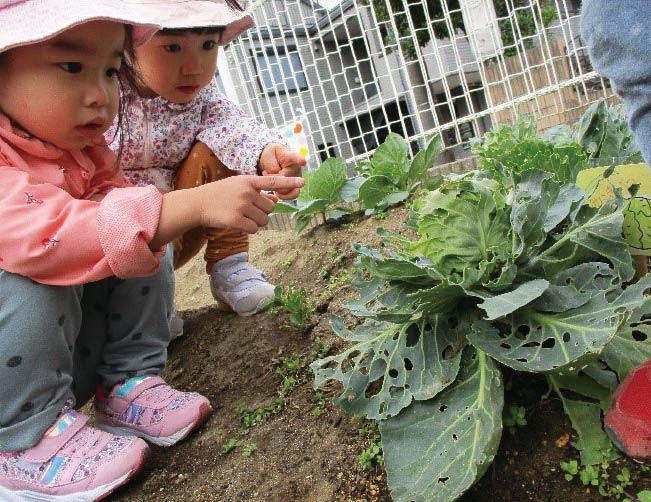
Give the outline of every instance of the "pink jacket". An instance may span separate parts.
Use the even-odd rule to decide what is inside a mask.
[[[104,145],[93,146],[80,151],[63,151],[12,126],[8,118],[0,113],[0,220],[3,224],[3,234],[0,240],[0,268],[9,272],[25,276],[37,282],[52,285],[79,285],[112,276],[124,278],[151,275],[159,270],[163,249],[153,253],[148,246],[158,227],[163,195],[154,187],[133,187],[125,179],[121,170],[116,167],[114,154]],[[101,202],[87,200],[98,194],[107,194]]]

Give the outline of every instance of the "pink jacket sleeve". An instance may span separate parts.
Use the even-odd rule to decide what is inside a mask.
[[[0,268],[30,278],[39,283],[54,285],[74,285],[95,281],[114,275],[122,278],[151,275],[159,270],[163,249],[153,253],[148,246],[158,226],[163,197],[155,187],[119,188],[110,191],[102,202],[76,199],[64,190],[48,183],[37,183],[26,172],[10,167],[0,167],[3,185],[0,195],[0,220],[3,224],[4,237],[0,241]]]

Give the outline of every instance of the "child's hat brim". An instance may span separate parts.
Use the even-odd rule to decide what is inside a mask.
[[[221,45],[226,45],[247,30],[254,26],[254,20],[249,11],[238,11],[227,5],[224,0],[122,0],[128,3],[144,6],[152,9],[154,16],[151,20],[154,24],[160,25],[164,29],[185,29],[215,27],[224,27],[219,43]]]
[[[134,42],[137,46],[149,39],[160,27],[154,20],[155,16],[150,6],[143,2],[114,0],[0,0],[0,52],[18,47],[48,40],[73,27],[90,21],[103,20],[118,22],[134,26]]]

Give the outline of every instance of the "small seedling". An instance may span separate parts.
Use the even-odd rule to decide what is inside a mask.
[[[226,454],[230,452],[236,448],[241,444],[241,441],[237,439],[233,438],[230,438],[222,447],[222,452]]]
[[[298,287],[294,285],[290,285],[285,287],[277,286],[275,290],[275,296],[270,313],[276,313],[283,310],[289,313],[290,322],[293,327],[302,332],[306,329],[309,322],[316,309],[315,303],[307,299],[307,291],[302,287]]]
[[[358,462],[361,468],[365,470],[369,470],[375,465],[381,466],[384,465],[384,459],[382,453],[382,449],[380,441],[374,441],[370,446],[370,447],[360,453],[357,457]]]
[[[306,361],[304,357],[297,353],[293,353],[288,357],[282,358],[282,365],[278,368],[276,372],[281,375],[295,374],[299,372],[306,367]]]
[[[295,378],[291,376],[286,376],[283,380],[282,384],[281,385],[281,392],[284,396],[285,395],[289,394],[291,391],[295,389],[298,383],[296,379],[297,378]]]
[[[609,462],[605,461],[598,465],[594,465],[580,466],[576,460],[572,460],[568,462],[560,462],[561,469],[565,474],[565,480],[572,481],[577,475],[583,486],[595,486],[601,496],[612,500],[627,502],[651,502],[651,491],[647,490],[641,491],[635,496],[627,492],[627,488],[633,485],[629,469],[625,467],[616,475],[614,480],[611,479],[610,470],[612,466]]]
[[[509,430],[510,434],[514,435],[517,428],[522,428],[527,425],[526,414],[526,409],[522,406],[514,405],[510,405],[507,410],[506,415],[503,420],[504,426]]]
[[[568,462],[561,461],[560,464],[561,469],[565,474],[564,476],[567,481],[572,481],[579,471],[579,466],[577,460],[572,460]]]
[[[242,448],[242,455],[245,457],[251,457],[255,451],[257,451],[258,447],[257,447],[256,443],[246,443]]]
[[[311,413],[316,419],[326,413],[325,404],[325,398],[323,392],[319,391],[315,391],[314,398],[316,402],[316,406],[312,409]]]
[[[642,491],[637,493],[637,497],[640,502],[651,502],[651,490],[644,490]],[[624,502],[631,502],[630,500],[626,499],[625,498]]]
[[[281,273],[284,274],[288,271],[292,264],[295,258],[291,257],[286,259],[281,263]]]
[[[330,351],[332,347],[325,344],[321,338],[317,338],[315,341],[315,346],[310,354],[311,359],[314,360],[326,357]]]

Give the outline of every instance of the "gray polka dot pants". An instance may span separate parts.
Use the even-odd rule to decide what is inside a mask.
[[[142,374],[158,374],[165,365],[170,336],[168,318],[173,306],[174,281],[171,254],[168,250],[159,273],[151,277],[122,280],[113,277],[80,286],[49,286],[37,283],[25,277],[0,270],[0,452],[12,452],[28,448],[36,444],[70,398],[80,407],[93,396],[99,383],[109,387],[123,379]]]

